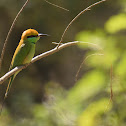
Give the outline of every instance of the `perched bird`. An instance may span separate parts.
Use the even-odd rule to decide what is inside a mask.
[[[40,38],[40,37],[45,36],[47,36],[47,34],[41,34],[36,31],[37,30],[31,29],[27,29],[29,30],[25,30],[22,34],[21,39],[18,46],[17,47],[13,56],[10,67],[10,70],[16,67],[17,66],[24,65],[28,63],[30,63],[30,62],[33,57],[35,53],[35,49],[36,43]],[[13,81],[16,76],[16,75],[21,71],[17,72],[13,75],[10,78],[8,86],[6,90],[6,91],[5,95],[4,100],[7,96]]]

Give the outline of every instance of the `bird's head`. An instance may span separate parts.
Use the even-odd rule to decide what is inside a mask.
[[[35,44],[40,38],[40,37],[45,36],[49,36],[46,34],[42,34],[37,32],[36,30],[32,29],[29,29],[25,30],[22,34],[21,39],[27,42],[30,42]]]

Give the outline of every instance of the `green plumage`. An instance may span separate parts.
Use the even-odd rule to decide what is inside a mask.
[[[30,62],[33,57],[35,53],[35,45],[38,40],[39,40],[40,36],[38,36],[38,32],[32,29],[29,29],[25,31],[22,35],[22,39],[21,39],[19,44],[18,47],[17,47],[13,57],[12,60],[10,67],[10,70],[16,67],[16,66],[20,66],[25,64],[30,63]],[[7,89],[5,95],[6,98],[9,91],[13,81],[16,76],[20,71],[16,72],[14,75],[13,74],[10,78]]]

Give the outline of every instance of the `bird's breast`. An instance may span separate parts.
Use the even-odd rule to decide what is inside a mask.
[[[35,45],[34,45],[32,46],[31,46],[27,55],[23,62],[23,64],[25,64],[30,63],[30,62],[34,56],[35,52]]]

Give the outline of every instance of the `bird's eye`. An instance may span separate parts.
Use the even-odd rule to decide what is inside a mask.
[[[27,38],[37,37],[39,35],[30,35],[32,36],[27,36]]]

